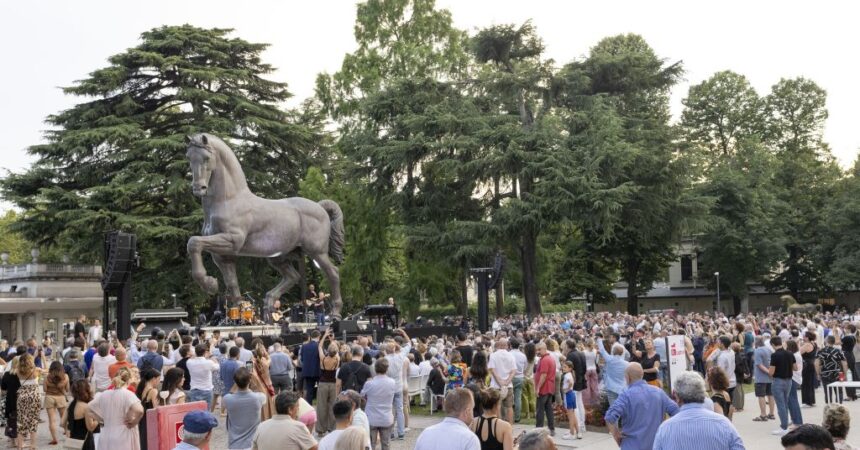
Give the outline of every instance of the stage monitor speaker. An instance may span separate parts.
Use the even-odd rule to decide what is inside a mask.
[[[342,320],[334,323],[334,330],[333,330],[335,334],[350,333],[358,333],[361,331],[356,320]]]
[[[132,234],[115,231],[106,234],[105,238],[104,247],[105,263],[101,282],[103,290],[108,291],[115,291],[121,289],[123,284],[127,281],[135,263],[136,253],[136,237]]]
[[[251,342],[253,338],[253,336],[252,332],[239,332],[237,336],[243,338],[244,342],[244,347],[247,349],[251,349]]]

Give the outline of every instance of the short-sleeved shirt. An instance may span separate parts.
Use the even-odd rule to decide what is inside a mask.
[[[228,392],[232,389],[234,382],[234,376],[236,371],[241,367],[239,361],[232,359],[228,359],[221,363],[220,366],[219,371],[222,382],[223,381],[225,388],[224,392]]]
[[[341,385],[343,390],[350,389],[360,392],[363,388],[364,384],[373,376],[369,367],[361,361],[357,360],[353,360],[343,365],[338,372],[337,379],[341,379]]]
[[[536,368],[535,375],[536,388],[542,374],[546,374],[545,381],[538,391],[537,395],[550,395],[554,394],[555,388],[556,366],[555,358],[551,354],[547,354],[541,357]]]
[[[292,362],[288,355],[287,355],[281,351],[271,353],[270,358],[270,363],[269,372],[271,376],[280,375],[288,375],[292,369]]]
[[[471,366],[474,349],[470,345],[462,344],[455,348],[461,355],[463,363],[470,367]]]
[[[447,417],[440,422],[425,429],[419,436],[415,444],[415,450],[481,450],[481,444],[477,435],[473,432],[458,418]]]
[[[317,443],[311,435],[306,426],[302,423],[293,419],[289,416],[280,414],[274,416],[270,419],[263,422],[258,426],[252,441],[253,448],[257,450],[307,450],[317,445]]]
[[[496,380],[503,381],[516,372],[516,363],[512,354],[506,350],[496,350],[489,356],[488,368],[493,369],[495,376],[491,376],[490,386],[497,389],[503,387],[498,384]]]
[[[655,363],[660,363],[660,355],[656,353],[650,357],[646,354],[643,354],[641,358],[641,363],[642,369],[651,369],[655,367]],[[654,372],[645,372],[643,378],[646,382],[651,381],[655,381],[658,377],[658,373]]]
[[[794,355],[784,349],[780,348],[775,351],[771,357],[771,361],[770,366],[775,368],[773,376],[776,379],[792,379],[792,366],[795,362]]]
[[[842,350],[838,348],[830,346],[826,346],[818,351],[818,358],[820,362],[822,378],[833,379],[837,378],[842,369],[841,362],[845,360]]]
[[[772,383],[772,379],[768,372],[761,370],[760,365],[768,368],[771,364],[771,356],[773,352],[766,346],[755,348],[753,357],[754,371],[754,383]]]
[[[405,359],[400,353],[396,353],[394,354],[389,354],[385,356],[389,363],[387,374],[390,378],[394,380],[398,392],[403,390],[403,370]]]
[[[227,414],[228,449],[247,449],[253,445],[253,438],[261,419],[261,409],[266,400],[265,394],[246,390],[224,395],[223,401]]]

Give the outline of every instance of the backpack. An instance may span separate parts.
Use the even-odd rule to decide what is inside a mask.
[[[70,381],[70,385],[77,381],[86,378],[86,375],[81,365],[80,361],[71,361],[69,365],[68,373]]]

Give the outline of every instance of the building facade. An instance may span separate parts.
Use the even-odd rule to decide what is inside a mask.
[[[102,274],[101,266],[92,265],[31,263],[18,265],[0,265],[0,337],[9,341],[22,340],[32,337],[40,339],[46,336],[62,336],[64,329],[74,323],[81,314],[85,314],[88,318],[100,318],[102,314],[103,295],[100,282]]]

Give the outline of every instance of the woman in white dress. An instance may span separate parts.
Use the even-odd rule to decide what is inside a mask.
[[[140,450],[139,434],[137,425],[143,416],[144,410],[140,401],[135,394],[127,388],[129,383],[132,379],[132,375],[129,369],[121,368],[113,379],[113,389],[98,393],[89,405],[88,415],[103,424],[99,439],[99,447],[109,449]]]

